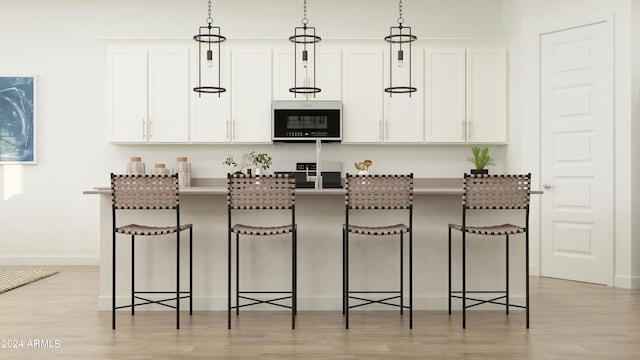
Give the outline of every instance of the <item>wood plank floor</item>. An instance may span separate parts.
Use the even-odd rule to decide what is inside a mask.
[[[416,311],[414,319],[414,329],[409,331],[406,315],[403,319],[396,311],[354,311],[351,320],[352,329],[345,331],[341,312],[299,312],[296,330],[291,330],[287,311],[246,311],[234,320],[232,331],[226,329],[226,312],[197,312],[191,317],[184,315],[180,330],[175,330],[173,313],[167,312],[142,312],[133,318],[124,312],[118,315],[118,330],[110,330],[110,312],[97,312],[98,267],[54,267],[62,273],[0,295],[0,359],[571,359],[640,359],[640,291],[623,289],[544,278],[531,278],[532,297],[531,329],[525,330],[523,311],[515,311],[507,317],[503,312],[487,311],[474,311],[468,315],[468,328],[462,331],[460,313],[448,316],[445,311]]]

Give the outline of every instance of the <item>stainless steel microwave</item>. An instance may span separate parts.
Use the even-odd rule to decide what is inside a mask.
[[[341,141],[342,137],[342,103],[339,101],[274,101],[272,104],[272,140],[283,142],[308,142],[317,140],[328,141]]]

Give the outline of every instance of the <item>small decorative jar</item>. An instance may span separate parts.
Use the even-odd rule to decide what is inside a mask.
[[[131,156],[130,161],[127,165],[127,169],[126,172],[127,174],[138,175],[144,175],[145,173],[145,164],[141,161],[141,157],[132,157]]]
[[[187,161],[187,157],[177,157],[176,162],[173,168],[174,173],[178,174],[179,184],[180,187],[191,187],[191,164]]]
[[[153,169],[152,170],[152,174],[155,175],[169,175],[171,174],[170,170],[166,168],[164,163],[157,163],[159,164],[155,164]]]

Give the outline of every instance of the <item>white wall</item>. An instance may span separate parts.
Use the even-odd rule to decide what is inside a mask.
[[[605,19],[610,16],[614,16],[615,50],[615,102],[614,106],[615,116],[615,194],[614,285],[625,287],[640,287],[639,265],[638,196],[638,144],[639,72],[639,56],[637,43],[639,31],[638,19],[639,5],[637,0],[612,0],[608,1],[594,0],[514,0],[506,9],[512,14],[511,33],[511,113],[511,139],[521,139],[520,143],[513,141],[507,150],[508,166],[509,170],[531,169],[534,174],[540,174],[539,77],[539,34],[553,30],[576,25],[596,19]],[[532,259],[534,266],[539,266],[539,257]],[[543,182],[538,178],[537,183]]]
[[[82,191],[99,185],[106,186],[109,173],[123,171],[130,155],[140,155],[147,164],[173,161],[176,156],[188,156],[193,165],[193,175],[197,177],[223,176],[227,169],[220,164],[227,154],[242,154],[251,149],[270,152],[276,160],[297,159],[299,153],[313,153],[300,145],[285,147],[281,145],[253,147],[241,146],[176,145],[172,146],[119,146],[106,144],[106,51],[104,38],[190,38],[205,21],[208,3],[204,0],[84,0],[34,0],[14,1],[0,0],[1,75],[37,75],[37,165],[0,165],[0,264],[69,264],[96,263],[99,253],[99,196],[82,195]],[[420,38],[508,38],[501,0],[404,0],[404,20]],[[413,171],[417,176],[455,177],[467,169],[468,146],[374,146],[326,145],[326,158],[351,163],[355,160],[373,159],[375,170]],[[228,38],[287,38],[302,19],[301,0],[215,0],[213,19]],[[397,2],[381,0],[310,0],[308,17],[323,38],[382,38],[397,19]],[[498,160],[497,172],[505,168],[505,147],[498,147],[493,151]]]

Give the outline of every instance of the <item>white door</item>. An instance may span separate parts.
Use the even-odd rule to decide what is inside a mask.
[[[612,262],[614,238],[613,227],[614,218],[613,211],[613,65],[612,22],[602,22],[541,35],[541,178],[545,193],[541,197],[541,274],[545,276],[603,284],[612,284],[613,275]]]

